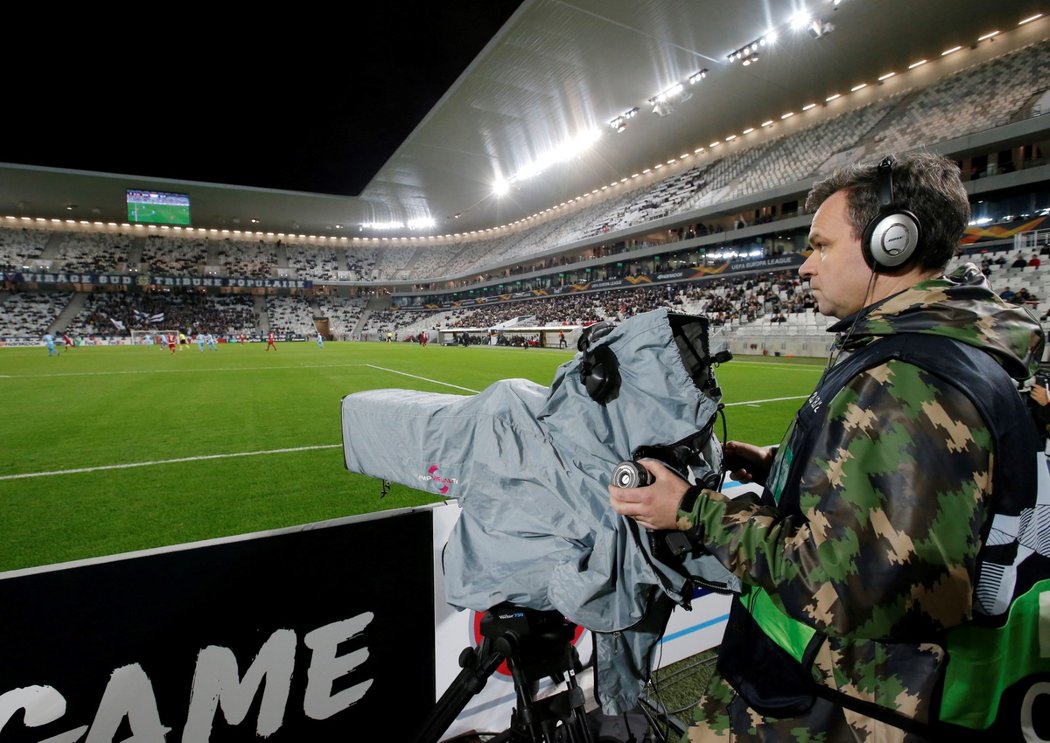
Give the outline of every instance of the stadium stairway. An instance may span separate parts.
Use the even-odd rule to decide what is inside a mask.
[[[89,295],[85,292],[75,292],[68,303],[58,315],[48,328],[48,333],[56,333],[63,332],[84,307],[87,301]]]
[[[55,260],[59,258],[59,249],[65,237],[64,234],[56,231],[51,234],[46,243],[38,259],[43,260]]]
[[[264,295],[254,295],[253,299],[254,303],[254,311],[258,319],[258,325],[260,333],[264,335],[268,334],[270,330],[270,322]]]
[[[136,267],[141,263],[143,250],[145,245],[145,237],[136,237],[131,242],[128,248],[127,261],[128,268]]]
[[[367,323],[368,320],[372,312],[366,308],[361,315],[351,331],[351,337],[355,338],[359,337]]]
[[[1010,123],[1013,123],[1025,120],[1034,116],[1041,115],[1042,111],[1050,110],[1050,90],[1044,90],[1033,93],[1010,118]]]
[[[906,93],[896,104],[885,113],[882,117],[853,147],[857,152],[858,159],[870,150],[875,152],[869,157],[874,157],[879,154],[876,145],[877,136],[894,122],[926,88],[919,88]]]
[[[378,296],[369,299],[363,312],[351,333],[352,337],[359,337],[365,327],[372,313],[378,311],[389,310],[391,306],[390,298],[387,296]]]

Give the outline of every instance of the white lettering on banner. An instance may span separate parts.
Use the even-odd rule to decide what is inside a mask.
[[[221,704],[227,723],[235,726],[243,722],[260,686],[265,681],[265,688],[260,706],[256,730],[259,736],[266,737],[281,728],[289,694],[296,647],[296,636],[292,630],[282,629],[274,632],[263,646],[242,679],[239,678],[237,659],[229,649],[217,646],[205,647],[198,656],[187,719],[182,738],[185,743],[195,743],[209,739],[217,706]]]
[[[1034,727],[1034,714],[1035,702],[1038,697],[1047,697],[1049,701],[1040,704],[1041,709],[1043,704],[1050,703],[1050,682],[1036,682],[1028,689],[1021,704],[1020,721],[1020,726],[1022,734],[1026,743],[1050,743],[1047,739],[1041,737]]]
[[[161,723],[152,683],[139,664],[131,664],[117,669],[113,673],[103,695],[85,743],[113,743],[125,717],[132,732],[131,737],[123,739],[124,743],[162,743],[170,728]]]
[[[220,646],[208,646],[199,652],[190,690],[189,703],[182,738],[183,743],[208,742],[217,709],[221,706],[227,722],[234,727],[244,722],[260,687],[264,686],[256,724],[257,736],[267,737],[283,726],[295,663],[297,640],[294,630],[278,629],[267,639],[241,679],[233,651]],[[51,737],[40,743],[75,743],[88,733],[84,743],[112,743],[125,720],[131,733],[122,743],[163,743],[170,729],[162,723],[152,681],[141,666],[136,663],[117,668],[111,675],[90,727],[85,725]],[[369,678],[333,694],[335,683],[355,671],[370,655],[366,646],[343,655],[336,655],[340,644],[360,635],[374,618],[373,612],[364,612],[354,617],[328,624],[305,634],[304,643],[312,651],[302,709],[307,716],[316,720],[327,719],[361,700],[375,682]],[[66,715],[66,698],[52,686],[26,686],[0,694],[0,734],[19,710],[25,710],[21,724],[30,728],[52,723]]]
[[[36,727],[47,724],[61,717],[66,712],[66,700],[54,687],[34,685],[9,691],[0,696],[0,731],[19,709],[25,709],[24,724],[28,727]]]
[[[351,673],[369,657],[368,647],[360,648],[340,657],[336,655],[339,644],[359,635],[374,617],[373,613],[367,612],[353,618],[324,626],[307,634],[303,641],[313,652],[308,672],[308,680],[304,698],[304,713],[313,719],[326,719],[360,701],[374,682],[370,679],[332,695],[331,691],[335,680]]]

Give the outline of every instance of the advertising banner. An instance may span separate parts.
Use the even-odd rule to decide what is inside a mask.
[[[17,285],[26,284],[58,285],[71,284],[97,286],[154,286],[176,288],[224,288],[228,287],[249,288],[312,288],[314,281],[280,278],[224,277],[180,277],[139,274],[135,275],[121,274],[75,273],[70,272],[56,273],[23,271],[0,273],[0,280]]]
[[[419,724],[434,699],[434,649],[429,627],[434,599],[431,512],[419,511],[303,528],[34,571],[19,571],[0,576],[0,740],[99,743],[120,740],[197,743],[204,741],[346,741],[390,723],[400,732]]]

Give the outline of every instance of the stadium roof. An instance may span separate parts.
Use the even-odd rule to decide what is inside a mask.
[[[802,126],[808,118],[834,112],[834,94],[860,102],[894,86],[901,90],[971,63],[971,49],[1042,39],[1049,19],[1017,25],[1044,10],[1040,0],[809,0],[809,21],[794,30],[789,22],[803,6],[798,0],[473,0],[454,3],[385,4],[356,14],[353,30],[305,10],[264,21],[264,34],[239,33],[233,18],[216,18],[212,32],[171,19],[168,33],[141,17],[117,39],[72,30],[49,41],[49,52],[63,57],[64,80],[29,80],[36,89],[7,109],[0,128],[0,215],[124,222],[124,190],[130,187],[189,193],[196,227],[355,237],[386,234],[359,224],[433,219],[433,227],[393,235],[438,235],[503,226],[698,149]],[[553,152],[590,130],[602,135],[580,154],[526,175]],[[685,93],[655,106],[651,99],[680,82]],[[738,49],[759,56],[751,65],[728,59]],[[619,134],[608,122],[636,108]],[[778,32],[775,43],[755,45],[770,29]],[[492,191],[501,178],[508,190],[500,197]]]

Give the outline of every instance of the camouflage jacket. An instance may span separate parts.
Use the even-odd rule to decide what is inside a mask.
[[[723,739],[729,735],[767,740],[907,740],[905,731],[833,702],[837,693],[925,723],[943,671],[945,653],[938,641],[944,630],[967,621],[971,615],[974,570],[992,490],[994,439],[974,404],[956,387],[912,364],[890,359],[861,372],[807,405],[820,408],[819,428],[806,439],[809,448],[797,452],[796,427],[805,407],[779,447],[761,502],[735,502],[714,491],[702,491],[688,510],[679,511],[679,525],[752,588],[735,605],[720,654],[719,669],[698,709],[690,740]],[[921,345],[927,335],[943,335],[987,352],[1016,380],[1029,377],[1044,343],[1041,328],[1028,311],[999,300],[972,265],[952,276],[923,282],[836,324],[829,330],[848,333],[837,362],[884,337],[908,335]],[[749,645],[767,638],[756,636],[747,610],[758,598],[815,635],[798,667],[817,684],[833,691],[788,714],[760,714],[735,692],[774,677],[777,649],[756,657]]]

